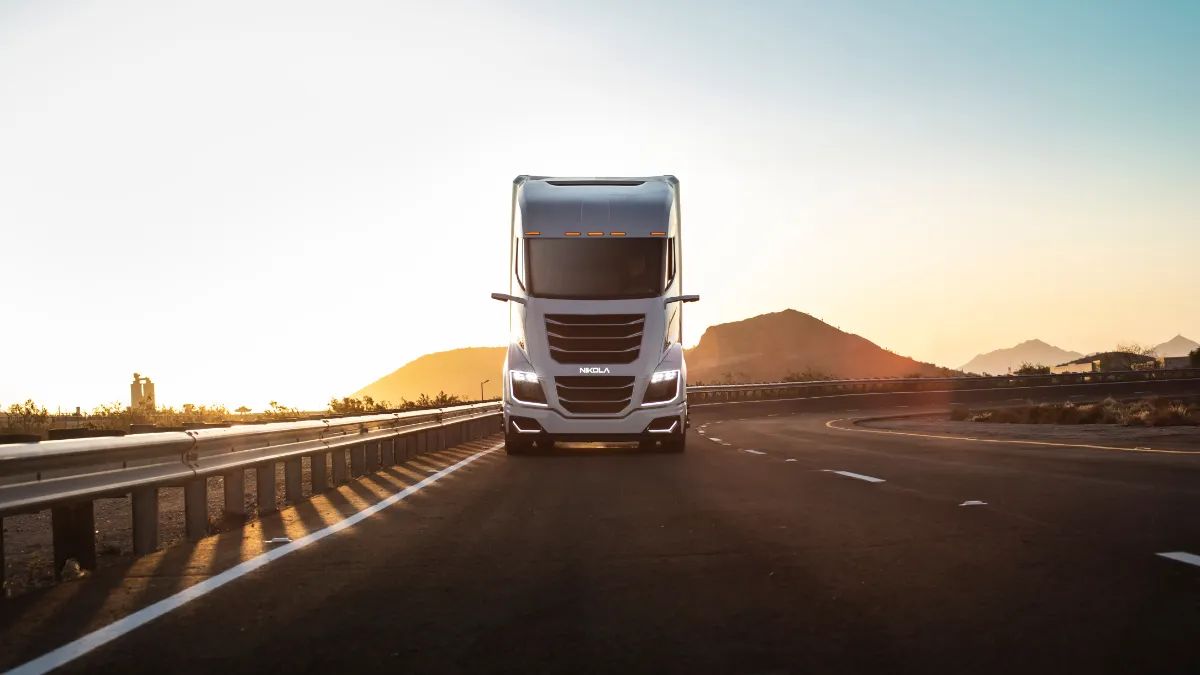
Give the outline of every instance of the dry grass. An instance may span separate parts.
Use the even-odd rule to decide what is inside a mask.
[[[1061,404],[1046,403],[995,409],[970,410],[962,406],[952,406],[950,414],[950,420],[992,423],[1073,425],[1082,424],[1113,424],[1132,427],[1191,426],[1200,425],[1200,403],[1187,403],[1177,400],[1160,398],[1128,402],[1122,402],[1109,398],[1097,403],[1078,405],[1069,402]]]

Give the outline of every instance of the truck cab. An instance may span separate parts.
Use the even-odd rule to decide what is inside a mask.
[[[493,298],[509,303],[510,342],[503,371],[506,452],[518,455],[550,447],[557,441],[614,442],[634,441],[672,453],[686,450],[686,368],[682,343],[683,305],[699,297],[684,295],[679,183],[674,176],[627,178],[557,178],[521,175],[513,184],[508,293],[492,293]]]

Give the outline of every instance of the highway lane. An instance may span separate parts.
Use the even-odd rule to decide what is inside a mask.
[[[1200,457],[983,444],[835,430],[825,423],[866,411],[786,414],[742,419],[730,408],[699,409],[687,455],[640,454],[627,450],[563,450],[542,458],[484,454],[470,466],[347,529],[280,558],[70,663],[61,672],[153,671],[192,672],[560,672],[797,673],[816,672],[1200,672],[1200,568],[1155,555],[1166,550],[1200,552]],[[131,603],[125,582],[99,578],[3,609],[28,613],[4,619],[6,667],[72,638],[59,619],[98,588],[108,594],[87,604],[95,614],[122,615],[188,584],[141,588]],[[483,445],[395,473],[401,484],[495,445]],[[33,608],[57,599],[58,614],[39,617]],[[20,620],[40,617],[40,629],[22,632]],[[162,561],[146,574],[180,572]],[[233,564],[214,561],[210,573]]]

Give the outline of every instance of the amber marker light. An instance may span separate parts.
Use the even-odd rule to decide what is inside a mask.
[[[580,236],[580,232],[565,232],[565,236]]]
[[[540,235],[540,231],[532,231],[523,233],[527,236],[535,236]]]
[[[610,232],[611,237],[612,236],[624,236],[627,234],[624,232]]]

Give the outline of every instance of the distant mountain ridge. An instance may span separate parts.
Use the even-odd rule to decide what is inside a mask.
[[[707,329],[696,346],[686,352],[689,382],[722,382],[779,381],[792,373],[815,372],[843,379],[916,376],[931,377],[954,375],[954,371],[895,354],[858,335],[847,333],[805,313],[788,309],[780,312],[765,314],[739,321],[716,325]]]
[[[975,357],[957,371],[897,355],[860,336],[847,333],[805,313],[790,309],[708,327],[696,346],[686,351],[690,383],[778,381],[793,373],[812,372],[845,379],[916,376],[952,376],[961,372],[1004,374],[1026,362],[1045,365],[1059,365],[1084,357],[1081,353],[1064,350],[1036,339]],[[489,379],[484,392],[487,399],[498,396],[506,347],[471,347],[426,354],[353,393],[354,397],[370,396],[378,401],[414,400],[424,393],[433,396],[442,391],[470,400],[479,399],[479,383]],[[1200,345],[1180,335],[1157,347],[1159,356],[1183,356]]]
[[[1000,349],[978,355],[959,369],[970,373],[1000,375],[1016,370],[1026,363],[1054,366],[1070,362],[1083,356],[1082,353],[1065,350],[1033,338],[1013,347]]]
[[[1200,344],[1181,335],[1176,335],[1174,338],[1155,347],[1155,352],[1158,357],[1176,357],[1187,356],[1192,351],[1200,347]]]
[[[507,347],[469,347],[423,355],[354,393],[355,398],[369,396],[378,401],[387,401],[398,405],[403,398],[412,401],[424,393],[434,397],[440,392],[457,395],[467,400],[478,400],[480,396],[480,383],[489,380],[484,386],[485,397],[490,399],[499,397],[502,370]]]

